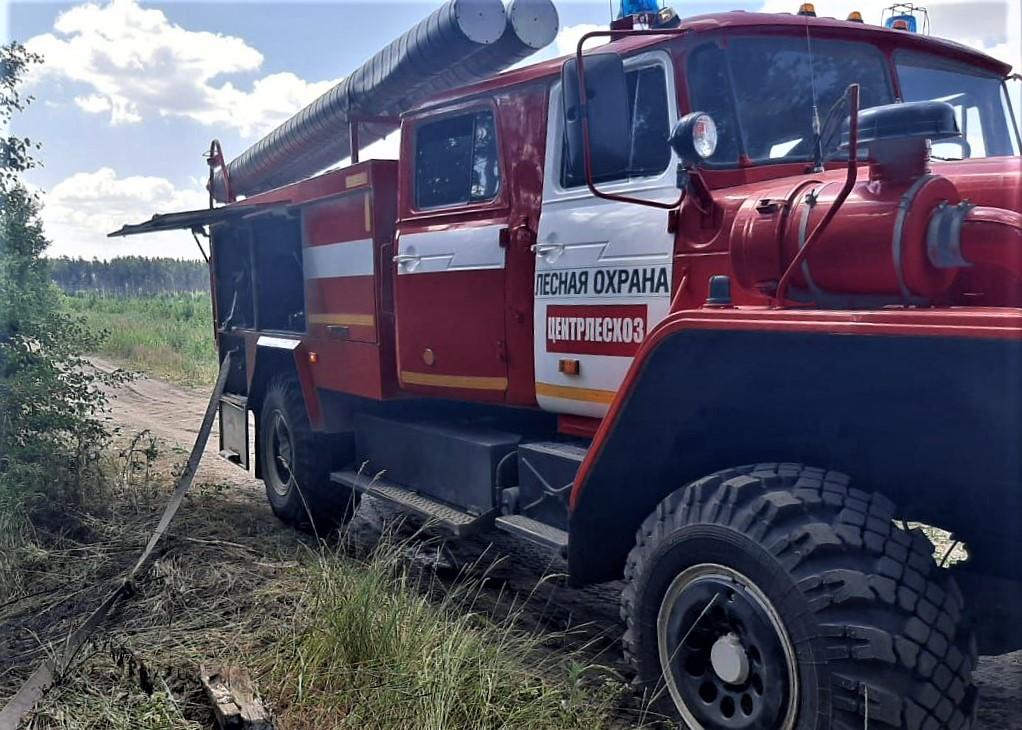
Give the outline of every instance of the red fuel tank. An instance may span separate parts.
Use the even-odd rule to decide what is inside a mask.
[[[870,180],[857,183],[837,214],[791,279],[790,298],[811,300],[823,306],[851,303],[917,303],[935,298],[950,289],[959,269],[935,267],[928,258],[926,244],[928,227],[935,211],[943,204],[957,205],[961,200],[955,185],[943,177],[926,173],[912,179],[891,180],[872,174]],[[770,294],[790,262],[831,207],[844,184],[841,180],[808,179],[769,191],[768,196],[745,200],[736,217],[731,240],[732,263],[739,286]]]

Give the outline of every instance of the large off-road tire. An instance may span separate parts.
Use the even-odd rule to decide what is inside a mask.
[[[329,476],[335,457],[335,445],[329,437],[314,433],[311,427],[301,392],[293,379],[279,378],[271,382],[267,388],[260,411],[259,446],[261,473],[269,502],[275,514],[284,522],[298,526],[314,528],[321,536],[346,522],[357,508],[357,496],[348,488],[331,482]]]
[[[622,605],[625,654],[637,670],[638,679],[693,730],[727,728],[860,730],[864,728],[959,729],[972,727],[977,697],[971,676],[976,664],[975,642],[963,619],[963,597],[948,573],[933,562],[931,542],[918,530],[907,532],[894,524],[894,505],[885,497],[851,488],[847,475],[791,464],[769,464],[732,469],[701,479],[669,495],[643,523],[627,562]]]

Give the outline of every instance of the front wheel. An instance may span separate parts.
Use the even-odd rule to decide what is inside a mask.
[[[625,650],[640,680],[692,730],[744,729],[779,730],[890,728],[921,730],[932,728],[964,729],[972,726],[976,701],[971,675],[976,663],[975,644],[963,621],[963,598],[950,576],[933,562],[931,542],[919,531],[905,532],[893,522],[894,505],[883,496],[852,489],[846,475],[791,464],[751,466],[717,473],[674,492],[643,523],[627,562],[621,614],[626,623]]]

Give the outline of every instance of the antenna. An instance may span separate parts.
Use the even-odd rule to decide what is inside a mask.
[[[814,160],[821,161],[823,156],[822,147],[821,125],[818,104],[815,76],[814,57],[811,39],[809,16],[807,16],[805,25],[810,77],[812,103],[811,110],[811,131],[813,136]],[[814,168],[814,172],[823,172],[822,162],[818,162]]]

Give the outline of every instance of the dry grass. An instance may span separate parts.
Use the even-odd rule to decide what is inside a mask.
[[[486,572],[480,568],[474,578],[440,579],[427,558],[437,546],[416,536],[367,544],[348,539],[329,547],[278,525],[259,494],[226,485],[200,484],[187,499],[158,555],[58,689],[47,695],[32,721],[31,728],[207,728],[212,718],[198,681],[199,664],[206,662],[238,663],[249,668],[278,719],[278,728],[592,728],[613,726],[627,691],[619,677],[570,650],[550,651],[546,643],[564,644],[563,638],[526,630],[518,619],[529,597],[482,595]],[[6,603],[0,602],[0,704],[46,653],[97,603],[138,554],[165,501],[180,454],[158,453],[147,436],[129,445],[104,469],[108,477],[89,509],[38,529],[32,551],[19,566],[22,579]]]

